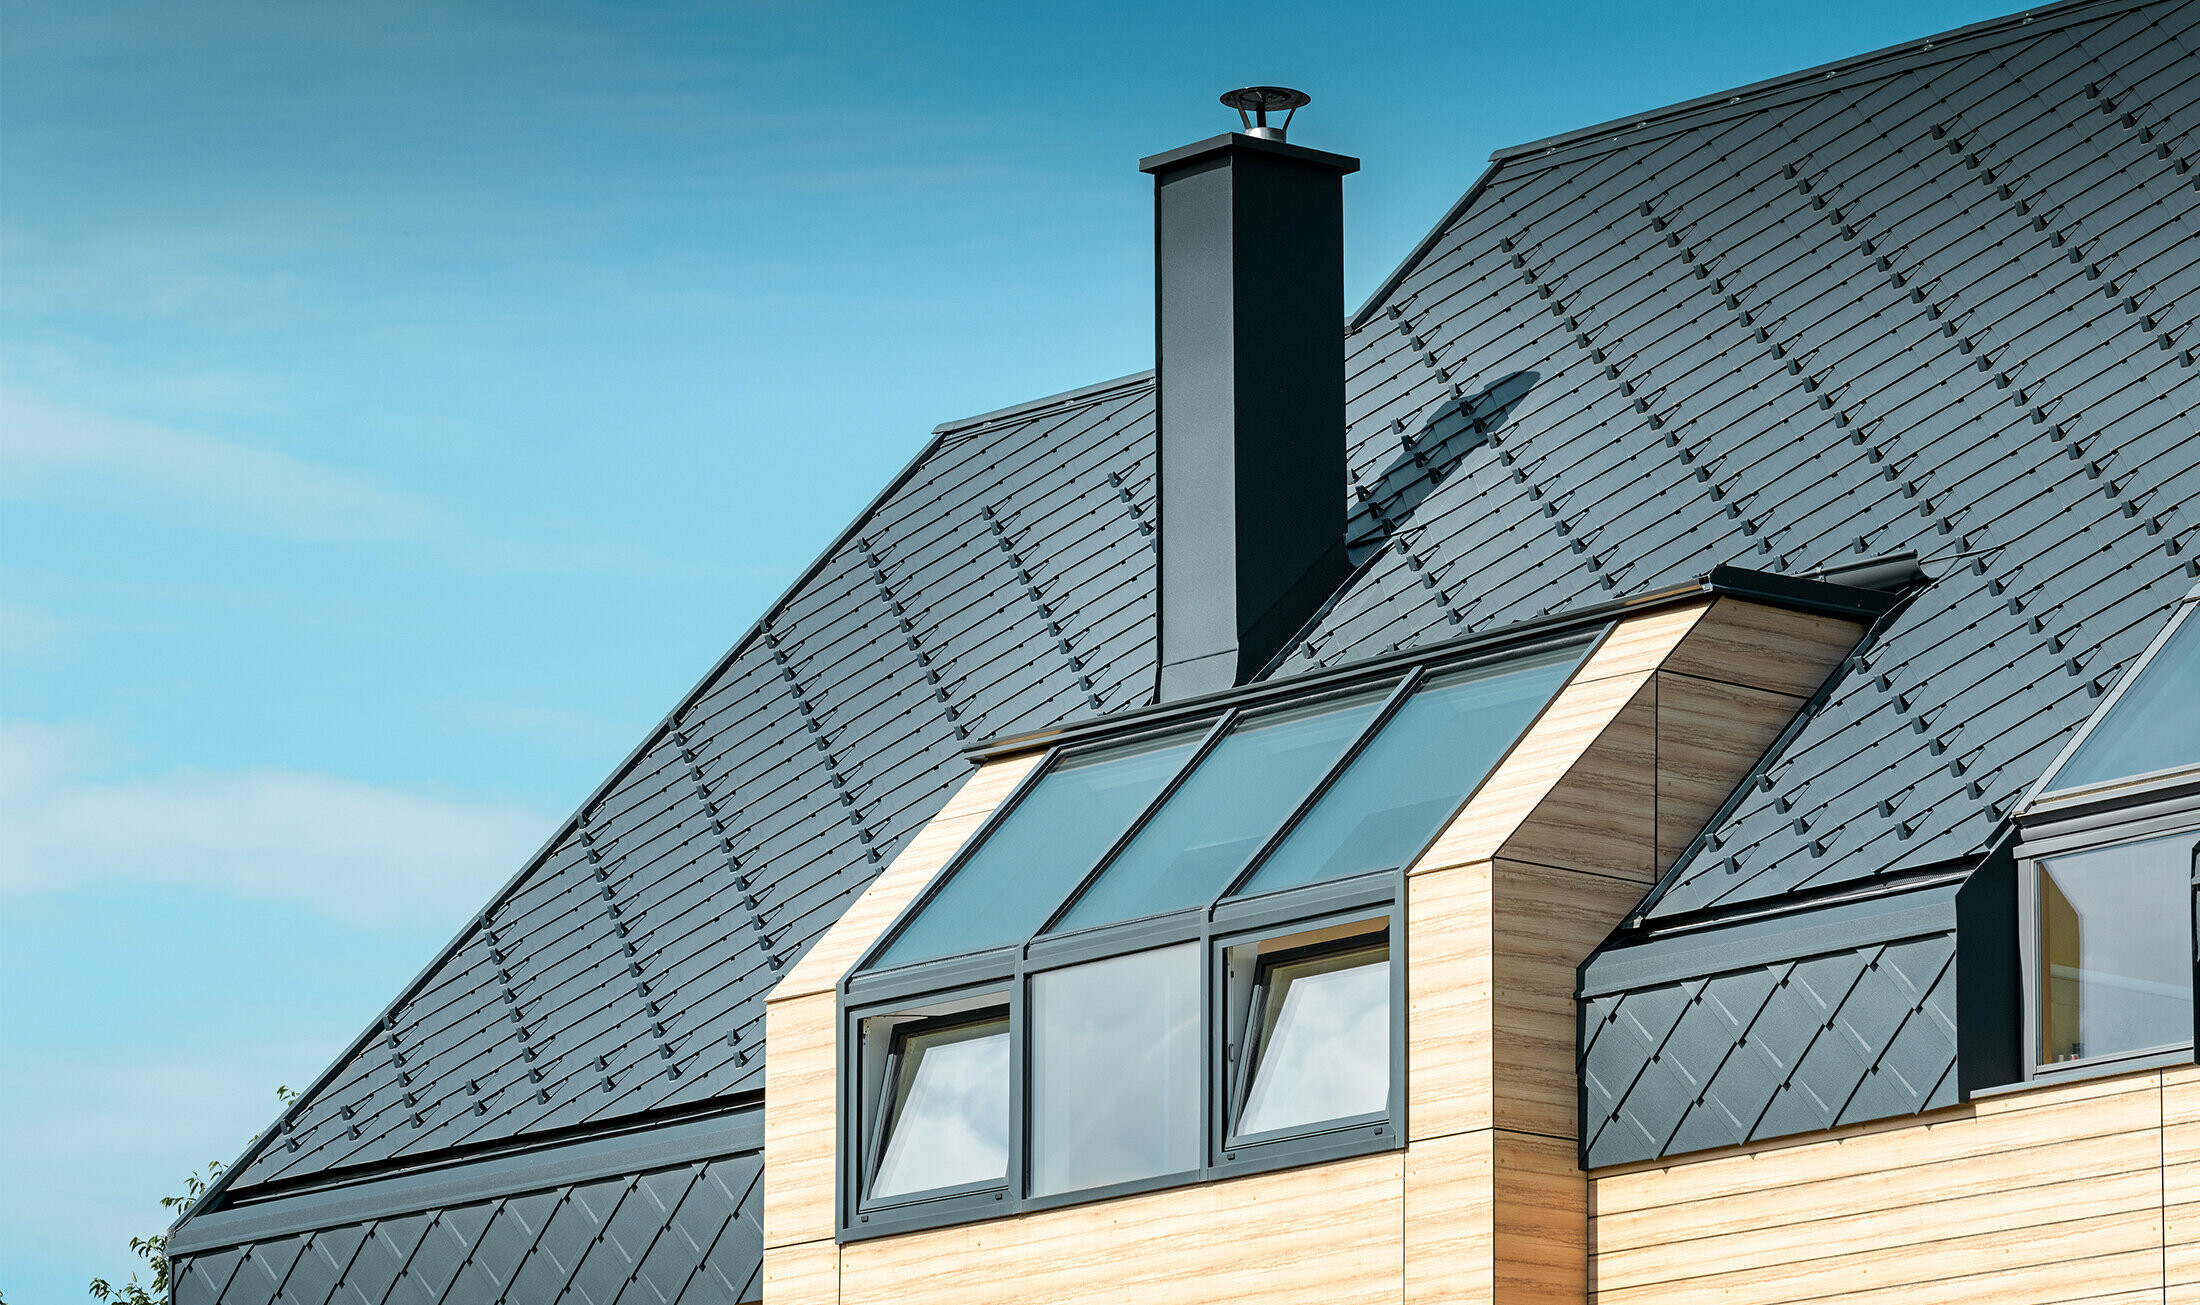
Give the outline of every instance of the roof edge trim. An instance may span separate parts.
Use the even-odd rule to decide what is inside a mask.
[[[1156,371],[1148,369],[1111,380],[1095,383],[968,417],[941,423],[932,429],[935,436],[959,433],[1010,418],[1023,416],[1061,405],[1098,398],[1118,390],[1129,389],[1154,380]]]
[[[2064,0],[1913,39],[1834,61],[1494,151],[1490,157],[1493,162],[1524,160],[1605,137],[1668,125],[1671,121],[1710,109],[1731,106],[1746,110],[1752,106],[1736,103],[1906,56],[1932,52],[1951,42],[2001,34],[2044,24],[2043,31],[2097,14],[2104,15],[2144,6],[2157,0]]]
[[[407,1174],[240,1207],[203,1216],[168,1239],[169,1255],[193,1254],[294,1233],[421,1211],[439,1205],[489,1199],[648,1169],[757,1152],[763,1146],[763,1111],[754,1105],[737,1113],[574,1142],[566,1145]]]
[[[1441,241],[1445,234],[1468,210],[1487,188],[1503,165],[1494,158],[1469,188],[1442,216],[1347,321],[1346,330],[1348,335],[1364,327],[1397,289],[1423,262]]]
[[[1813,909],[1727,924],[1719,928],[1614,946],[1598,952],[1582,965],[1577,996],[1584,999],[1667,984],[1784,960],[1795,960],[1872,944],[1950,932],[1956,928],[1955,901],[1960,882],[1944,876],[1892,893],[1822,904]]]

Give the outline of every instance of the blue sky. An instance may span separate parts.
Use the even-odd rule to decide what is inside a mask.
[[[1364,159],[1348,186],[1348,302],[1358,304],[1501,147],[1994,16],[2004,3],[1203,5],[150,3],[0,3],[0,1175],[0,1289],[16,1305],[78,1298],[88,1276],[127,1272],[126,1239],[164,1224],[157,1202],[189,1167],[232,1155],[274,1112],[274,1086],[307,1083],[941,422],[1150,365],[1150,188],[1135,159],[1226,128],[1218,92],[1251,81],[1310,89],[1293,139]]]

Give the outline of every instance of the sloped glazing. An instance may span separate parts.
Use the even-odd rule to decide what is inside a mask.
[[[1521,734],[1579,661],[1579,649],[1564,649],[1514,662],[1471,668],[1435,677],[1407,701],[1240,891],[1257,894],[1403,866],[1430,841]]]
[[[1208,903],[1228,889],[1265,842],[1332,767],[1373,718],[1388,692],[1387,688],[1324,703],[1292,707],[1247,718],[1214,748],[1121,854],[1079,898],[1056,929],[1076,930]]]
[[[1032,935],[1191,755],[1202,734],[1198,730],[1120,745],[1060,759],[972,854],[878,959],[881,968],[1019,944]]]

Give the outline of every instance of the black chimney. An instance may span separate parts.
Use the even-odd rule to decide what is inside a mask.
[[[1335,591],[1347,574],[1341,178],[1359,168],[1358,160],[1290,145],[1262,117],[1261,135],[1232,132],[1140,161],[1156,185],[1157,362],[1160,447],[1160,699],[1173,700],[1231,688],[1256,676]],[[1224,97],[1227,104],[1295,108],[1305,97],[1275,88],[1249,88]]]

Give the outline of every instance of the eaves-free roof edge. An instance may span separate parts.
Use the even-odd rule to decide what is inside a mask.
[[[1347,334],[1364,326],[1413,271],[1417,269],[1440,242],[1447,231],[1470,209],[1502,167],[1493,157],[1493,161],[1458,200],[1450,207],[1347,321]]]
[[[738,1112],[674,1124],[658,1124],[612,1136],[585,1139],[559,1146],[400,1175],[223,1210],[202,1216],[167,1241],[170,1255],[192,1254],[344,1224],[417,1212],[453,1202],[474,1202],[645,1170],[759,1152],[763,1145],[762,1108],[753,1106]]]
[[[2030,36],[2075,22],[2144,7],[2163,0],[2064,0],[1903,42],[1843,59],[1494,151],[1490,157],[1493,163],[1528,161],[1607,138],[1611,145],[1630,144],[1668,128],[1683,125],[1684,120],[1710,121],[1733,114],[1753,112],[1779,93],[1922,55],[1952,58],[1994,45],[1996,40],[2020,33]],[[1947,49],[1960,43],[1964,49]]]
[[[1757,111],[1784,92],[1817,91],[1818,85],[1847,73],[1918,57],[1953,58],[2019,32],[2030,35],[2088,19],[2144,7],[2163,0],[2063,0],[1809,68],[1493,151],[1487,168],[1422,238],[1348,320],[1347,332],[1362,329],[1440,242],[1445,234],[1473,205],[1503,168],[1533,166],[1563,153],[1576,158],[1594,144],[1616,149],[1690,126]]]

